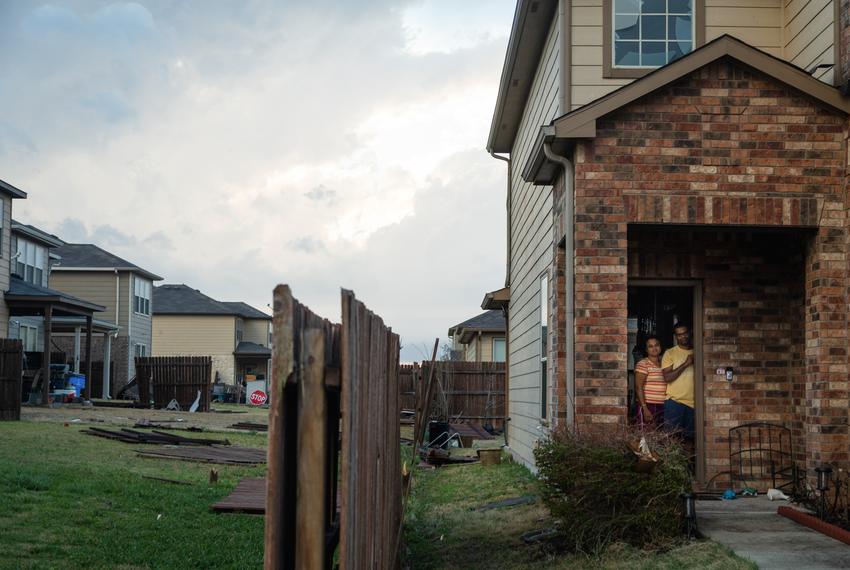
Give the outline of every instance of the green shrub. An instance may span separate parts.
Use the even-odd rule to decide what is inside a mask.
[[[589,554],[598,554],[611,543],[622,542],[641,548],[662,548],[668,546],[682,535],[681,493],[690,488],[690,478],[686,456],[678,443],[665,434],[653,432],[646,434],[650,447],[660,458],[652,474],[635,472],[636,457],[627,447],[629,442],[641,437],[639,433],[623,429],[616,433],[591,433],[579,434],[561,431],[542,443],[535,453],[542,488],[541,493],[553,517],[560,521],[567,548]]]

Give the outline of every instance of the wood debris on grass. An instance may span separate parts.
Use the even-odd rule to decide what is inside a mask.
[[[228,496],[211,506],[212,511],[222,513],[235,513],[254,514],[261,515],[265,514],[266,490],[267,486],[265,477],[259,478],[246,478],[242,479]]]
[[[230,429],[245,430],[249,431],[264,432],[268,431],[268,424],[263,424],[251,422],[238,422],[229,426]]]
[[[211,446],[205,447],[164,447],[153,449],[136,450],[139,456],[153,458],[175,459],[205,463],[211,463],[245,465],[256,465],[266,463],[267,453],[265,449],[236,447],[238,446],[224,447]]]
[[[128,428],[123,428],[119,431],[113,431],[101,428],[90,427],[86,430],[81,431],[81,433],[88,435],[121,441],[126,443],[145,444],[163,444],[187,446],[202,446],[221,445],[225,446],[229,445],[229,440],[200,439],[198,438],[188,438],[174,434],[171,434],[153,430],[149,433],[136,431]]]

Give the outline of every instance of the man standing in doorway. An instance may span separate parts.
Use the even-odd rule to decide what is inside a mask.
[[[692,444],[694,436],[694,355],[689,328],[678,322],[673,329],[677,345],[666,351],[663,356],[661,365],[664,379],[667,384],[666,399],[664,406],[664,425],[667,430],[677,432],[683,437],[687,444]]]

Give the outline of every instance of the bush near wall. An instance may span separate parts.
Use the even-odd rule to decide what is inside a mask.
[[[646,434],[650,447],[661,458],[652,474],[635,472],[636,457],[628,448],[628,443],[641,435],[637,432],[625,430],[615,434],[557,432],[534,451],[541,481],[542,495],[553,517],[559,520],[568,549],[589,554],[597,554],[616,541],[642,548],[665,548],[682,536],[682,506],[681,493],[690,489],[690,477],[686,457],[677,441],[662,433],[652,432]]]

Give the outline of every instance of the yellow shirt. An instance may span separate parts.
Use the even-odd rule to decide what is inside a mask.
[[[667,384],[666,398],[694,408],[694,368],[693,364],[683,370],[676,380]],[[671,367],[675,369],[685,361],[688,355],[693,355],[693,349],[684,349],[678,346],[676,346],[667,350],[663,355],[661,367],[664,369]]]

